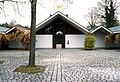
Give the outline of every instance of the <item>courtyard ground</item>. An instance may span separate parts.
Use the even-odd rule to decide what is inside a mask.
[[[6,51],[1,50],[0,53],[0,60],[6,61],[2,64],[0,64],[0,82],[120,82],[120,50],[109,50],[99,49],[91,51],[88,51],[80,49],[38,49],[40,50],[36,50],[36,65],[41,65],[46,66],[46,69],[44,73],[40,73],[32,74],[12,72],[14,69],[20,65],[28,64],[28,59],[29,53],[28,51],[20,50],[4,50]]]

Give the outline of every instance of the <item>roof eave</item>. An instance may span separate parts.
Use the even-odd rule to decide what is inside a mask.
[[[10,32],[11,31],[17,27],[13,27],[5,32],[6,34]]]
[[[120,30],[119,32],[113,32],[113,34],[120,34]]]
[[[46,25],[53,21],[54,20],[59,17],[63,19],[63,20],[68,22],[70,24],[77,28],[79,30],[83,32],[84,33],[89,33],[89,31],[84,27],[78,23],[71,19],[69,17],[58,11],[59,12],[57,12],[42,22],[36,26],[36,31],[40,30],[42,28]],[[52,21],[51,22],[51,20],[52,20]]]
[[[101,26],[97,28],[92,31],[91,32],[91,33],[95,33],[97,30],[101,29],[101,28],[105,30],[109,33],[111,33],[113,32],[108,29],[102,26]]]

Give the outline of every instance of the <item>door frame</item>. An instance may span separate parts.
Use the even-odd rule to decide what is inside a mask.
[[[56,48],[56,44],[61,44],[63,49],[64,47],[65,49],[65,35],[55,35],[57,34],[53,35],[53,48]]]

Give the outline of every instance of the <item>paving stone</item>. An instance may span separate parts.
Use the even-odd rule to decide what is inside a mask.
[[[28,64],[28,57],[29,51],[16,50],[0,51],[0,57],[3,56],[5,56],[1,59],[7,61],[2,65],[0,65],[0,82],[5,81],[12,82],[10,81],[26,82],[35,81],[39,80],[38,82],[79,82],[87,82],[85,81],[92,82],[99,82],[103,81],[107,82],[107,81],[111,82],[116,81],[114,82],[120,81],[120,52],[117,52],[117,50],[108,50],[100,49],[92,51],[87,51],[79,49],[39,49],[41,50],[36,50],[36,64],[38,65],[42,65],[47,67],[44,73],[42,74],[40,73],[32,75],[27,74],[23,73],[13,73],[12,71],[17,67],[22,64]],[[22,55],[23,54],[25,55]]]
[[[10,80],[13,82],[17,82],[17,80],[13,79],[14,80]]]
[[[11,80],[15,78],[13,77],[8,78],[11,79]]]

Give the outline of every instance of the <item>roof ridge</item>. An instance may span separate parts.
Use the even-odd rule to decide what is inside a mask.
[[[52,16],[53,16],[58,13],[62,13],[59,11],[56,12],[51,15],[50,13],[50,16],[45,19],[35,26],[37,27],[38,26],[43,22]]]
[[[112,33],[112,31],[108,29],[103,26],[100,26],[96,28],[92,30],[91,29],[91,33],[93,33],[102,28],[109,32],[110,33]]]
[[[56,15],[61,14],[67,17],[71,20],[78,24],[86,29],[84,26],[72,19],[68,16],[67,16],[63,13],[59,11],[56,12],[51,15],[50,13],[50,16],[46,18],[46,19],[42,21],[38,24],[35,26],[37,27],[43,22],[47,20],[49,18],[55,15],[56,13]]]
[[[68,21],[68,22],[72,24],[70,25],[75,25],[77,29],[80,29],[78,30],[82,29],[85,33],[89,33],[89,31],[83,26],[79,23],[74,20],[63,13],[59,11],[55,12],[53,15],[49,15],[51,16],[47,18],[41,22],[37,25],[36,26],[36,31],[41,30],[39,29],[43,28],[44,25],[45,27],[45,23],[49,23],[51,20],[51,22],[57,18],[59,17],[66,21]]]

